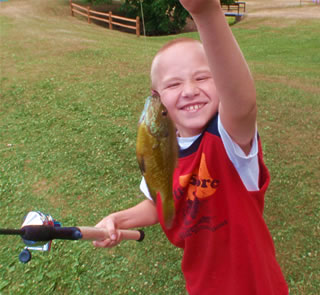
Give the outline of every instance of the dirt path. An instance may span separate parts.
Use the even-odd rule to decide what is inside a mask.
[[[43,6],[43,0],[11,0],[5,1],[0,2],[0,15],[11,17],[11,18],[20,20],[34,18],[43,18],[47,19],[47,18],[52,16],[56,18],[59,17],[65,18],[71,14],[69,8],[67,0],[65,6],[61,5],[61,0],[58,5],[54,0],[46,0]]]
[[[304,18],[309,19],[311,18],[320,19],[320,4],[316,4],[311,0],[304,0],[300,6],[300,0],[253,0],[247,0],[246,3],[247,11],[246,17],[256,17],[289,18]]]

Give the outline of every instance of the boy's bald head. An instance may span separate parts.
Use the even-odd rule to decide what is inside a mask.
[[[200,41],[194,39],[188,38],[179,38],[168,42],[162,47],[160,49],[154,57],[152,62],[150,75],[151,77],[151,84],[152,90],[156,90],[156,75],[158,68],[159,64],[161,61],[161,55],[169,49],[174,47],[177,46],[182,45],[185,43],[193,43],[202,47],[202,45]]]

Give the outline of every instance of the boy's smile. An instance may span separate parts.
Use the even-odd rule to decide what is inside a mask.
[[[190,112],[194,112],[198,110],[199,109],[200,109],[205,105],[203,104],[196,104],[194,105],[189,105],[184,107],[183,109]]]
[[[154,88],[160,95],[162,102],[166,107],[172,120],[175,122],[180,137],[189,137],[201,133],[209,121],[217,111],[219,102],[215,86],[202,45],[196,41],[187,41],[185,42],[176,44],[162,52],[156,57],[153,63],[151,74]]]

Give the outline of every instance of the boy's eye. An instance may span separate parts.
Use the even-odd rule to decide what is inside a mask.
[[[181,84],[178,82],[174,82],[176,83],[172,83],[168,84],[166,88],[174,88],[179,86]]]
[[[204,81],[210,78],[206,76],[199,76],[201,77],[197,77],[196,80],[199,81]]]

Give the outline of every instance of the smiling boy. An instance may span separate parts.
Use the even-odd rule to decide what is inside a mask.
[[[160,50],[154,59],[152,64],[151,71],[152,89],[159,93],[162,102],[169,111],[171,119],[174,121],[180,137],[189,137],[197,135],[201,133],[208,122],[213,116],[217,112],[219,101],[216,89],[203,47],[200,42],[192,39],[178,39],[169,43]]]
[[[270,177],[262,157],[261,143],[256,130],[256,94],[253,80],[247,65],[226,21],[218,0],[181,0],[182,5],[190,12],[198,28],[202,43],[191,39],[177,39],[165,45],[157,54],[152,62],[151,71],[152,90],[158,93],[176,126],[178,142],[180,147],[178,164],[173,176],[173,191],[176,215],[171,228],[166,228],[162,219],[161,200],[159,196],[156,205],[151,199],[144,180],[141,184],[141,189],[148,199],[132,208],[111,214],[102,220],[97,226],[108,228],[111,238],[94,244],[98,247],[112,247],[121,242],[122,238],[118,230],[150,225],[159,222],[171,243],[184,249],[182,268],[188,293],[193,295],[206,294],[228,295],[237,294],[288,295],[288,289],[276,259],[273,242],[263,217],[264,195],[269,183]]]

